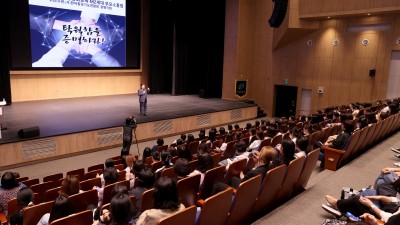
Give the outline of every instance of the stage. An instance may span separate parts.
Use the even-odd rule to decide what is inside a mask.
[[[3,156],[0,160],[0,167],[11,164],[29,162],[34,160],[76,153],[108,147],[120,145],[122,141],[122,131],[121,126],[124,122],[125,118],[133,115],[137,119],[138,127],[136,132],[138,141],[142,141],[199,129],[255,118],[257,114],[257,108],[255,104],[217,99],[204,99],[194,95],[174,96],[164,94],[148,95],[148,116],[139,116],[139,108],[138,95],[130,95],[121,95],[65,99],[19,102],[4,107],[7,130],[2,130],[2,139],[0,139],[0,152]],[[17,134],[20,129],[33,127],[38,126],[41,132],[40,136],[29,139],[19,138]]]

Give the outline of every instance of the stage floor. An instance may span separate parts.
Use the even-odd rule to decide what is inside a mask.
[[[2,139],[0,139],[0,144],[14,142],[23,140],[17,136],[17,132],[21,129],[35,126],[39,126],[41,133],[40,137],[48,137],[81,132],[102,129],[121,126],[125,120],[125,118],[134,115],[138,123],[143,123],[210,113],[254,106],[253,104],[217,99],[204,99],[194,95],[173,96],[165,94],[148,95],[148,116],[140,116],[138,98],[137,94],[121,95],[94,97],[64,99],[21,102],[16,102],[9,106],[4,107],[5,118],[7,126],[7,130],[2,130]]]

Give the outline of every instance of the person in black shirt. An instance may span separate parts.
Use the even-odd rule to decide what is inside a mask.
[[[129,155],[130,149],[130,147],[132,143],[132,134],[133,130],[137,128],[136,119],[133,117],[127,117],[125,123],[123,126],[123,147],[121,150],[121,156],[124,156]]]

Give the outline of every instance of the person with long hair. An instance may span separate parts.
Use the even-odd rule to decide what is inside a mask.
[[[74,214],[74,209],[72,204],[67,197],[61,195],[54,200],[54,204],[50,212],[43,215],[39,222],[38,221],[37,225],[47,225],[51,223],[51,222],[64,217]]]
[[[64,179],[61,184],[61,188],[60,189],[59,194],[65,196],[65,197],[69,197],[71,195],[78,194],[80,191],[80,187],[79,180],[76,176],[72,175],[67,175]]]
[[[156,225],[158,221],[162,219],[180,211],[184,210],[185,206],[179,203],[179,199],[178,196],[176,183],[170,178],[166,177],[162,177],[156,181],[154,188],[153,199],[154,199],[153,204],[153,209],[145,210],[140,216],[136,224],[137,225]]]
[[[200,174],[201,178],[200,179],[200,187],[202,186],[204,179],[205,174],[208,170],[213,168],[213,161],[211,156],[207,153],[203,154],[201,154],[198,156],[198,160],[197,169],[190,173],[189,176],[193,176],[199,174]]]

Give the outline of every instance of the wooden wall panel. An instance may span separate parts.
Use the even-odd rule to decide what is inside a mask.
[[[55,152],[50,154],[41,154],[28,158],[24,158],[22,152],[22,145],[30,141],[24,141],[0,145],[0,171],[6,169],[28,164],[38,161],[51,160],[55,158],[63,157],[71,155],[81,154],[90,151],[95,151],[99,149],[114,147],[122,144],[122,138],[116,142],[112,142],[104,144],[99,143],[98,134],[101,130],[92,131],[63,135],[49,138],[55,140],[57,146]],[[242,108],[242,114],[241,118],[233,119],[231,117],[231,110],[213,113],[210,114],[211,118],[211,122],[209,125],[201,126],[197,125],[197,116],[193,116],[181,118],[172,119],[172,126],[170,130],[160,133],[154,134],[154,126],[161,121],[138,124],[137,133],[137,138],[139,142],[155,139],[162,136],[168,136],[182,133],[186,133],[203,128],[215,127],[220,125],[253,119],[257,116],[257,107],[249,107],[247,108]]]
[[[101,73],[97,72],[75,73],[68,74],[66,73],[57,74],[57,72],[53,72],[53,74],[43,73],[39,72],[35,74],[29,73],[27,74],[15,73],[11,75],[11,83],[12,97],[14,102],[23,101],[68,98],[124,94],[135,93],[140,85],[141,79],[141,72],[130,72]]]
[[[348,1],[342,0],[337,1],[325,0],[300,0],[300,18],[321,18],[329,16],[339,16],[360,15],[370,13],[379,14],[391,12],[398,12],[400,9],[400,0],[386,0],[382,1],[372,0],[352,0]]]

